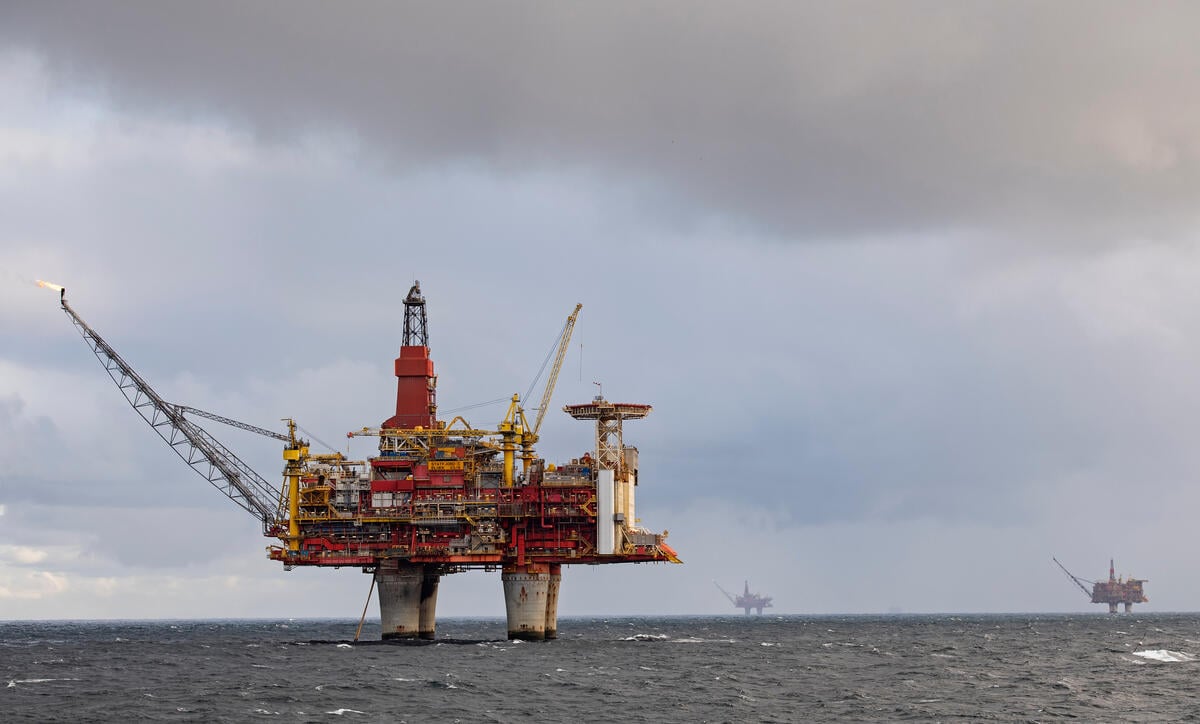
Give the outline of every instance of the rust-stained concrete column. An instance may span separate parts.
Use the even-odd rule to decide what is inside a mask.
[[[550,582],[550,575],[546,566],[530,565],[520,566],[506,566],[501,574],[504,591],[507,617],[508,639],[544,640],[547,615],[547,601]]]
[[[424,575],[423,566],[392,561],[381,561],[376,573],[381,617],[382,639],[408,639],[417,638],[420,631],[422,592]]]
[[[435,638],[437,597],[440,577],[435,566],[425,566],[421,581],[419,605],[419,620],[418,624],[419,638],[431,640]]]
[[[550,564],[549,573],[544,631],[545,639],[557,639],[557,611],[559,592],[561,581],[561,564]]]

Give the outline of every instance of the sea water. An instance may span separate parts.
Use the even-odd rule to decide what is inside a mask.
[[[1062,615],[761,616],[560,619],[558,641],[508,642],[503,619],[443,619],[435,643],[399,645],[378,642],[378,624],[367,624],[361,643],[353,643],[356,620],[272,620],[0,622],[0,721],[270,721],[657,722],[940,721],[967,718],[1002,721],[1168,721],[1200,718],[1197,678],[1200,673],[1200,614]]]

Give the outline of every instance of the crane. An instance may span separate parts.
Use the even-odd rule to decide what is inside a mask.
[[[739,605],[735,597],[724,589],[714,579],[713,584],[730,600],[731,604],[737,606]]]
[[[570,340],[578,314],[582,307],[582,303],[577,303],[573,311],[566,320],[558,342],[555,359],[542,396],[537,417],[532,427],[525,416],[521,403],[522,399],[518,393],[512,396],[508,410],[498,428],[502,438],[502,448],[504,456],[504,485],[511,486],[515,478],[513,463],[519,445],[521,453],[523,475],[529,476],[534,458],[533,445],[539,440],[538,432],[547,411]],[[541,374],[540,370],[526,395],[528,397]],[[541,370],[550,359],[548,354]]]
[[[573,311],[568,317],[562,332],[554,363],[539,405],[538,412],[532,431],[533,437],[536,442],[540,427],[547,411],[569,344],[577,317],[582,307],[582,303],[577,303]]]
[[[240,507],[262,521],[264,534],[282,534],[289,522],[289,490],[282,491],[267,481],[203,428],[184,415],[189,413],[285,441],[289,446],[284,458],[299,461],[301,451],[308,444],[295,438],[295,421],[288,420],[289,434],[285,435],[186,406],[168,403],[96,332],[65,301],[65,288],[39,280],[39,285],[59,291],[61,306],[111,378],[134,409],[185,463]]]
[[[256,426],[192,407],[183,405],[175,405],[176,409],[182,414],[188,413],[207,418],[227,425],[286,442],[293,442],[294,436],[277,432]]]
[[[1094,584],[1094,582],[1086,579],[1082,579],[1072,574],[1053,556],[1052,559],[1064,572],[1068,577],[1072,579],[1089,598],[1093,596],[1093,592],[1087,589],[1087,587],[1083,584],[1088,583]]]

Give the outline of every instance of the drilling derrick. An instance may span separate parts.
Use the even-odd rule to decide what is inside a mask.
[[[405,311],[402,344],[399,355],[394,364],[397,387],[395,414],[383,423],[382,428],[399,428],[416,429],[433,427],[436,420],[436,378],[428,344],[427,318],[424,298],[420,291],[419,282],[415,282],[404,301]]]
[[[472,569],[501,570],[509,639],[548,640],[557,635],[557,603],[563,565],[656,562],[680,562],[665,538],[635,525],[633,489],[637,484],[637,449],[624,446],[621,421],[646,416],[650,405],[613,404],[600,399],[565,409],[578,419],[597,420],[596,452],[557,466],[538,457],[533,449],[580,306],[567,318],[535,425],[529,425],[517,394],[496,430],[476,429],[459,416],[447,422],[437,419],[436,377],[429,347],[425,300],[415,282],[406,297],[402,344],[394,367],[397,383],[395,411],[381,426],[347,433],[378,438],[378,455],[354,462],[339,454],[315,455],[295,434],[297,425],[289,419],[287,436],[162,400],[67,304],[61,286],[41,284],[60,291],[62,306],[133,407],[188,464],[263,523],[264,534],[280,541],[267,554],[289,570],[296,566],[361,567],[378,587],[383,639],[434,639],[440,576]],[[184,413],[218,421],[285,441],[282,490],[276,491]]]

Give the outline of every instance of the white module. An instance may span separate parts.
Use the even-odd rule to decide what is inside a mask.
[[[615,482],[614,471],[610,469],[602,469],[598,471],[597,484],[597,554],[610,554],[615,553],[616,535],[614,518],[615,510]]]

